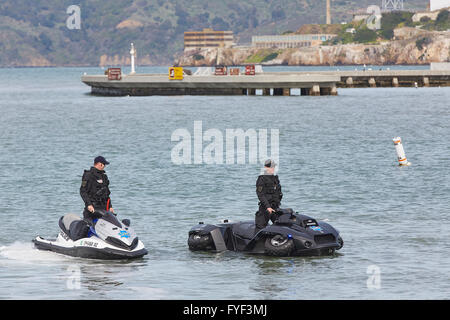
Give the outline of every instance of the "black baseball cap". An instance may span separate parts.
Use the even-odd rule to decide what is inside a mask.
[[[102,156],[97,156],[94,160],[94,164],[97,163],[104,163],[102,164],[107,165],[110,163]]]
[[[276,162],[270,159],[268,159],[267,161],[266,159],[264,166],[268,168],[273,168],[277,165]]]

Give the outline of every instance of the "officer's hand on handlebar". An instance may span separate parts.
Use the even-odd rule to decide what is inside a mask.
[[[275,209],[269,208],[267,210],[269,213],[270,214],[277,212],[274,210]]]
[[[95,211],[94,207],[91,205],[90,204],[87,208],[88,211],[92,213],[96,212]]]

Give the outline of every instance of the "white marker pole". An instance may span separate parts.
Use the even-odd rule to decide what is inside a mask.
[[[402,143],[402,141],[400,137],[397,137],[393,139],[393,140],[397,154],[399,165],[400,166],[409,166],[411,163],[407,161],[407,160]]]
[[[136,51],[134,47],[134,45],[135,44],[131,43],[131,48],[130,52],[131,58],[131,73],[129,74],[133,74],[137,73],[135,71],[135,63]]]

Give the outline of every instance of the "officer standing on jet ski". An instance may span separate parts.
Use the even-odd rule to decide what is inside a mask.
[[[93,224],[93,220],[102,216],[94,212],[97,210],[105,210],[114,213],[109,195],[110,195],[109,184],[109,180],[104,170],[105,166],[109,164],[103,156],[99,156],[94,159],[94,166],[89,169],[91,170],[85,170],[82,179],[80,190],[80,194],[85,204],[85,208],[83,214],[85,220]]]
[[[256,213],[255,218],[256,232],[264,228],[268,225],[269,219],[274,223],[276,210],[280,207],[282,196],[283,196],[280,183],[278,176],[274,174],[276,163],[270,159],[265,161],[264,169],[264,173],[258,177],[256,184],[256,191],[259,201],[259,211]]]

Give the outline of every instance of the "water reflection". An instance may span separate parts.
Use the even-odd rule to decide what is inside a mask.
[[[143,258],[139,260],[131,261],[82,261],[82,263],[74,264],[73,263],[64,267],[67,278],[67,285],[68,289],[77,289],[76,284],[78,280],[80,285],[79,285],[78,289],[87,290],[96,293],[96,297],[107,296],[109,291],[113,291],[127,283],[129,279],[140,273],[147,264]]]

